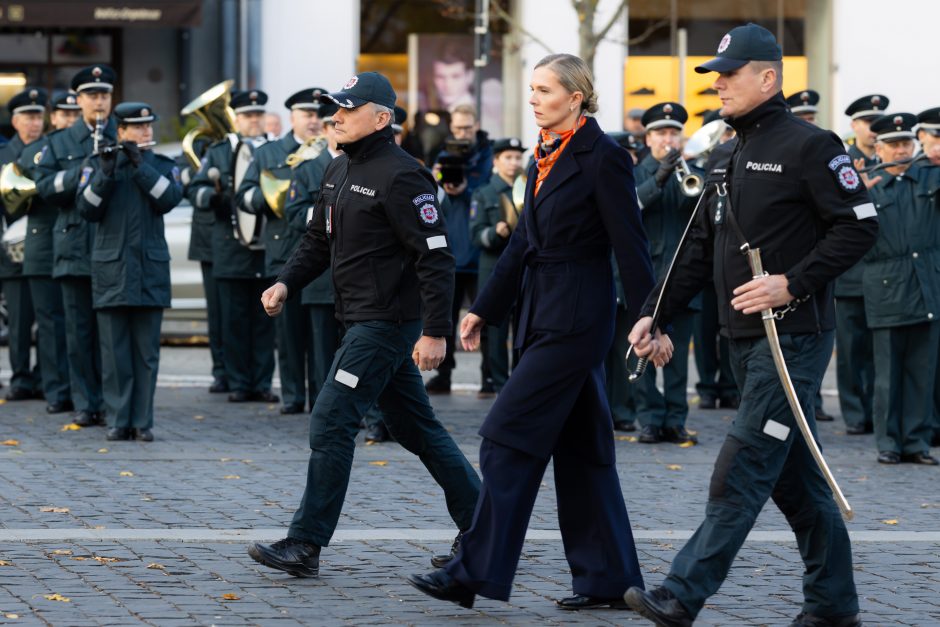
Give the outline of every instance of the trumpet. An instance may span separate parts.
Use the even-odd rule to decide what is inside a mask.
[[[877,171],[883,169],[904,165],[912,164],[920,160],[928,158],[927,153],[921,153],[912,157],[891,162],[881,163],[876,164],[864,168],[858,171],[864,174]]]
[[[695,197],[700,195],[704,190],[704,178],[692,172],[691,171],[685,159],[680,156],[678,163],[675,170],[675,174],[679,182],[681,192],[688,197]]]

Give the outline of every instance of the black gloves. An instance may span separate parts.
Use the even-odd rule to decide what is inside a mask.
[[[113,175],[115,169],[117,158],[117,151],[111,150],[102,150],[99,154],[99,161],[102,172],[109,177]]]
[[[131,141],[125,141],[121,143],[125,155],[132,165],[133,167],[137,168],[142,161],[142,155],[140,150],[136,143]]]
[[[654,175],[655,180],[658,187],[662,188],[668,180],[670,176],[674,174],[679,164],[681,157],[680,151],[673,149],[668,152],[662,159],[658,168]]]
[[[209,198],[209,207],[215,212],[216,216],[224,219],[231,215],[231,201],[230,197],[220,192],[216,192]]]

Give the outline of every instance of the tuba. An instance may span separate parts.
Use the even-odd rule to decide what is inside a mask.
[[[199,137],[205,137],[213,141],[219,141],[229,133],[235,132],[235,113],[230,107],[232,80],[227,80],[210,88],[188,104],[180,111],[181,115],[194,115],[202,121],[205,125],[190,130],[182,140],[182,150],[191,166],[197,170],[201,167],[201,161],[195,150],[194,143]]]
[[[264,199],[275,215],[279,218],[283,218],[287,192],[291,183],[290,178],[278,178],[272,170],[266,169],[260,172],[259,183]],[[285,164],[293,169],[308,160],[315,159],[327,148],[328,144],[325,136],[321,135],[307,140],[285,159]]]
[[[14,220],[27,212],[32,202],[32,198],[37,192],[36,184],[22,172],[16,162],[9,162],[0,169],[0,198],[9,217]]]

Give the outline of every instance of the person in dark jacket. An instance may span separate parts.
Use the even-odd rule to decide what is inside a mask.
[[[95,226],[83,218],[75,208],[76,194],[84,160],[97,149],[115,143],[116,127],[111,113],[113,88],[117,78],[114,70],[104,64],[84,67],[72,77],[71,86],[81,110],[80,118],[66,130],[50,135],[36,169],[38,194],[59,208],[53,235],[54,261],[52,275],[60,285],[65,312],[66,337],[70,375],[71,396],[77,412],[73,422],[81,426],[104,425],[100,346],[93,302],[90,259]]]
[[[482,425],[480,459],[484,482],[472,527],[463,534],[457,555],[442,569],[408,578],[411,584],[432,597],[471,607],[476,595],[508,601],[531,512],[549,459],[553,459],[559,523],[573,580],[574,596],[558,601],[560,608],[571,610],[602,606],[622,607],[622,587],[644,585],[615,464],[613,424],[606,397],[604,362],[614,337],[615,295],[610,260],[612,248],[621,272],[628,311],[637,312],[653,284],[651,261],[636,199],[631,155],[603,132],[591,114],[598,110],[591,72],[583,59],[562,53],[543,58],[532,75],[530,103],[541,129],[535,165],[529,168],[523,217],[484,288],[460,326],[465,348],[477,348],[484,325],[501,323],[515,304],[519,311],[514,344],[520,353],[519,361]]]
[[[444,336],[452,332],[449,307],[452,298],[454,263],[437,199],[435,182],[425,168],[395,144],[390,126],[396,97],[388,79],[372,71],[353,76],[339,92],[325,96],[340,107],[334,116],[335,131],[344,154],[330,162],[303,240],[274,283],[261,297],[268,315],[279,315],[288,297],[297,298],[303,287],[331,266],[336,300],[336,315],[347,328],[310,418],[310,454],[305,492],[285,539],[269,545],[257,543],[249,546],[249,555],[261,564],[301,577],[318,577],[320,551],[329,543],[338,521],[348,485],[360,420],[377,400],[390,434],[410,452],[416,453],[443,490],[449,511],[459,530],[469,528],[480,485],[477,475],[432,410],[418,369],[427,371],[439,365],[445,354]]]
[[[849,535],[824,477],[801,434],[781,383],[760,313],[777,308],[779,341],[797,396],[811,429],[815,429],[814,399],[832,353],[834,319],[831,281],[865,254],[878,236],[876,212],[838,136],[792,116],[781,93],[783,74],[782,52],[771,32],[753,23],[730,30],[719,43],[717,57],[696,68],[699,73],[718,72],[714,85],[723,103],[721,113],[738,133],[738,141],[717,191],[715,208],[698,214],[663,298],[659,328],[653,331],[651,317],[661,285],[653,291],[629,337],[638,356],[655,357],[671,346],[662,331],[699,291],[711,273],[720,302],[731,304],[718,309],[723,331],[730,339],[735,378],[741,392],[741,405],[718,456],[710,484],[705,519],[676,557],[662,586],[648,591],[633,586],[624,595],[629,606],[658,625],[690,626],[708,598],[718,590],[766,501],[772,497],[794,531],[806,567],[803,609],[790,627],[852,627],[860,624]],[[745,242],[761,251],[766,275],[755,279],[740,249]]]
[[[494,142],[494,175],[488,184],[481,187],[473,194],[470,209],[470,233],[472,244],[480,250],[479,258],[478,285],[482,288],[489,279],[496,262],[508,243],[513,229],[518,222],[519,216],[512,197],[513,184],[522,171],[522,157],[526,149],[518,138],[505,138]],[[508,319],[500,325],[487,327],[483,335],[482,345],[484,378],[479,397],[494,396],[505,384],[509,375],[509,357],[508,340],[510,323]]]
[[[878,463],[897,464],[904,461],[927,465],[939,464],[929,451],[933,434],[933,392],[940,335],[940,215],[937,193],[940,188],[940,169],[919,162],[887,168],[867,181],[878,216],[880,229],[877,242],[865,257],[862,266],[862,286],[867,324],[872,330],[874,358],[873,417]],[[872,122],[871,129],[876,135],[876,153],[884,164],[913,157],[915,115],[909,112],[884,115]]]
[[[91,261],[93,297],[99,325],[105,402],[109,426],[107,440],[139,439],[146,442],[153,441],[153,402],[159,365],[160,331],[164,308],[170,307],[170,256],[164,233],[163,216],[182,200],[182,186],[175,162],[168,157],[154,154],[149,148],[153,143],[153,123],[157,118],[150,105],[140,102],[123,102],[114,109],[117,122],[117,145],[106,147],[86,160],[76,195],[76,208],[86,220],[97,223]]]

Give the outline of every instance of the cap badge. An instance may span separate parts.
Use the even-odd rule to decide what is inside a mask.
[[[93,77],[97,79],[102,75],[102,71],[100,67],[94,67],[91,72]]]
[[[349,79],[343,87],[344,91],[352,88],[357,84],[359,79],[358,76],[353,76],[353,77]]]
[[[28,93],[30,99],[35,101],[38,97],[38,91],[34,89]]]
[[[805,103],[808,103],[810,96],[808,92],[804,91],[805,92],[802,92],[800,96],[801,100]]]
[[[249,99],[255,103],[258,99],[258,95],[257,91],[251,91],[249,94]]]
[[[322,93],[321,90],[317,89],[314,89],[312,94],[314,99],[319,99]]]
[[[150,112],[148,108],[142,108],[140,112],[140,114],[142,117],[146,117],[150,115]]]
[[[69,95],[68,97],[67,95],[66,102],[68,104],[75,104],[75,100],[74,96]]]
[[[718,47],[717,52],[719,54],[725,52],[728,48],[731,42],[731,38],[730,34],[726,34],[721,40]]]
[[[667,114],[671,114],[673,111],[673,106],[669,104],[665,104],[663,107],[663,112]]]
[[[893,118],[893,124],[897,126],[897,130],[901,130],[901,126],[903,125],[903,120],[902,116],[898,115]]]
[[[881,101],[881,97],[876,95],[871,98],[871,104],[876,108],[880,105]]]
[[[520,142],[517,138],[513,138],[509,141],[510,146],[516,147],[520,146]]]

